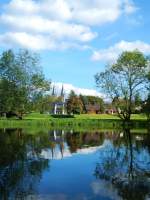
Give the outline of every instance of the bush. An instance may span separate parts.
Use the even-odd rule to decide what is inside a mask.
[[[50,115],[54,118],[74,118],[74,115],[69,115],[65,114],[67,115]]]

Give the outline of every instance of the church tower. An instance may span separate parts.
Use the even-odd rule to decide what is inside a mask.
[[[59,95],[61,95],[62,103],[62,114],[65,114],[65,97],[64,88],[62,84],[61,94]]]
[[[64,88],[62,84],[62,87],[60,97],[61,97],[63,102],[65,102],[65,97]]]
[[[55,86],[53,84],[52,95],[52,96],[56,96],[55,91]]]
[[[56,97],[56,99],[53,104],[53,113],[54,115],[59,114],[60,114],[64,115],[65,113],[65,97],[64,88],[62,84],[62,90],[61,88],[60,96],[58,96],[56,95],[55,86],[53,86],[52,92],[52,96],[55,97]]]

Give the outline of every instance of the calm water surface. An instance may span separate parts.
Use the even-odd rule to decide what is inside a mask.
[[[31,131],[20,129],[0,129],[0,199],[5,200],[5,199],[16,200],[25,199],[30,200],[118,200],[122,199],[127,200],[139,200],[150,199],[150,133],[133,133],[129,130],[119,131],[107,131],[97,132],[93,131],[85,132],[66,131],[62,130],[48,131]]]

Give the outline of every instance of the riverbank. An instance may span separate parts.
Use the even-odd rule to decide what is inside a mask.
[[[80,115],[75,115],[74,118],[55,118],[47,114],[32,113],[25,116],[24,116],[23,120],[11,119],[1,119],[0,122],[0,128],[16,128],[37,127],[53,129],[54,127],[62,129],[63,128],[68,129],[72,128],[79,129],[89,129],[87,128],[94,129],[103,129],[107,128],[114,129],[122,127],[123,123],[117,116],[113,115],[102,114],[96,115],[90,115],[86,114]],[[145,115],[140,114],[142,115],[133,115],[132,118],[131,123],[128,125],[134,128],[148,128],[148,126]]]
[[[74,115],[74,118],[73,119],[77,120],[82,119],[86,119],[84,120],[90,119],[94,119],[92,120],[98,119],[105,120],[109,119],[114,120],[120,120],[120,119],[117,115],[103,114],[81,114],[79,115]],[[28,114],[24,116],[24,119],[29,120],[37,120],[41,119],[39,120],[48,119],[53,119],[55,118],[48,114],[32,113],[30,114]],[[146,116],[143,114],[133,114],[131,118],[133,119],[131,120],[146,120]],[[67,119],[62,117],[61,119]],[[71,119],[73,118],[68,118]]]

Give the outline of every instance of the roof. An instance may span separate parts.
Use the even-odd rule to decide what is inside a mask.
[[[88,111],[92,110],[99,111],[100,109],[100,105],[96,104],[95,105],[87,104],[86,106],[85,104],[86,110],[90,110]]]

